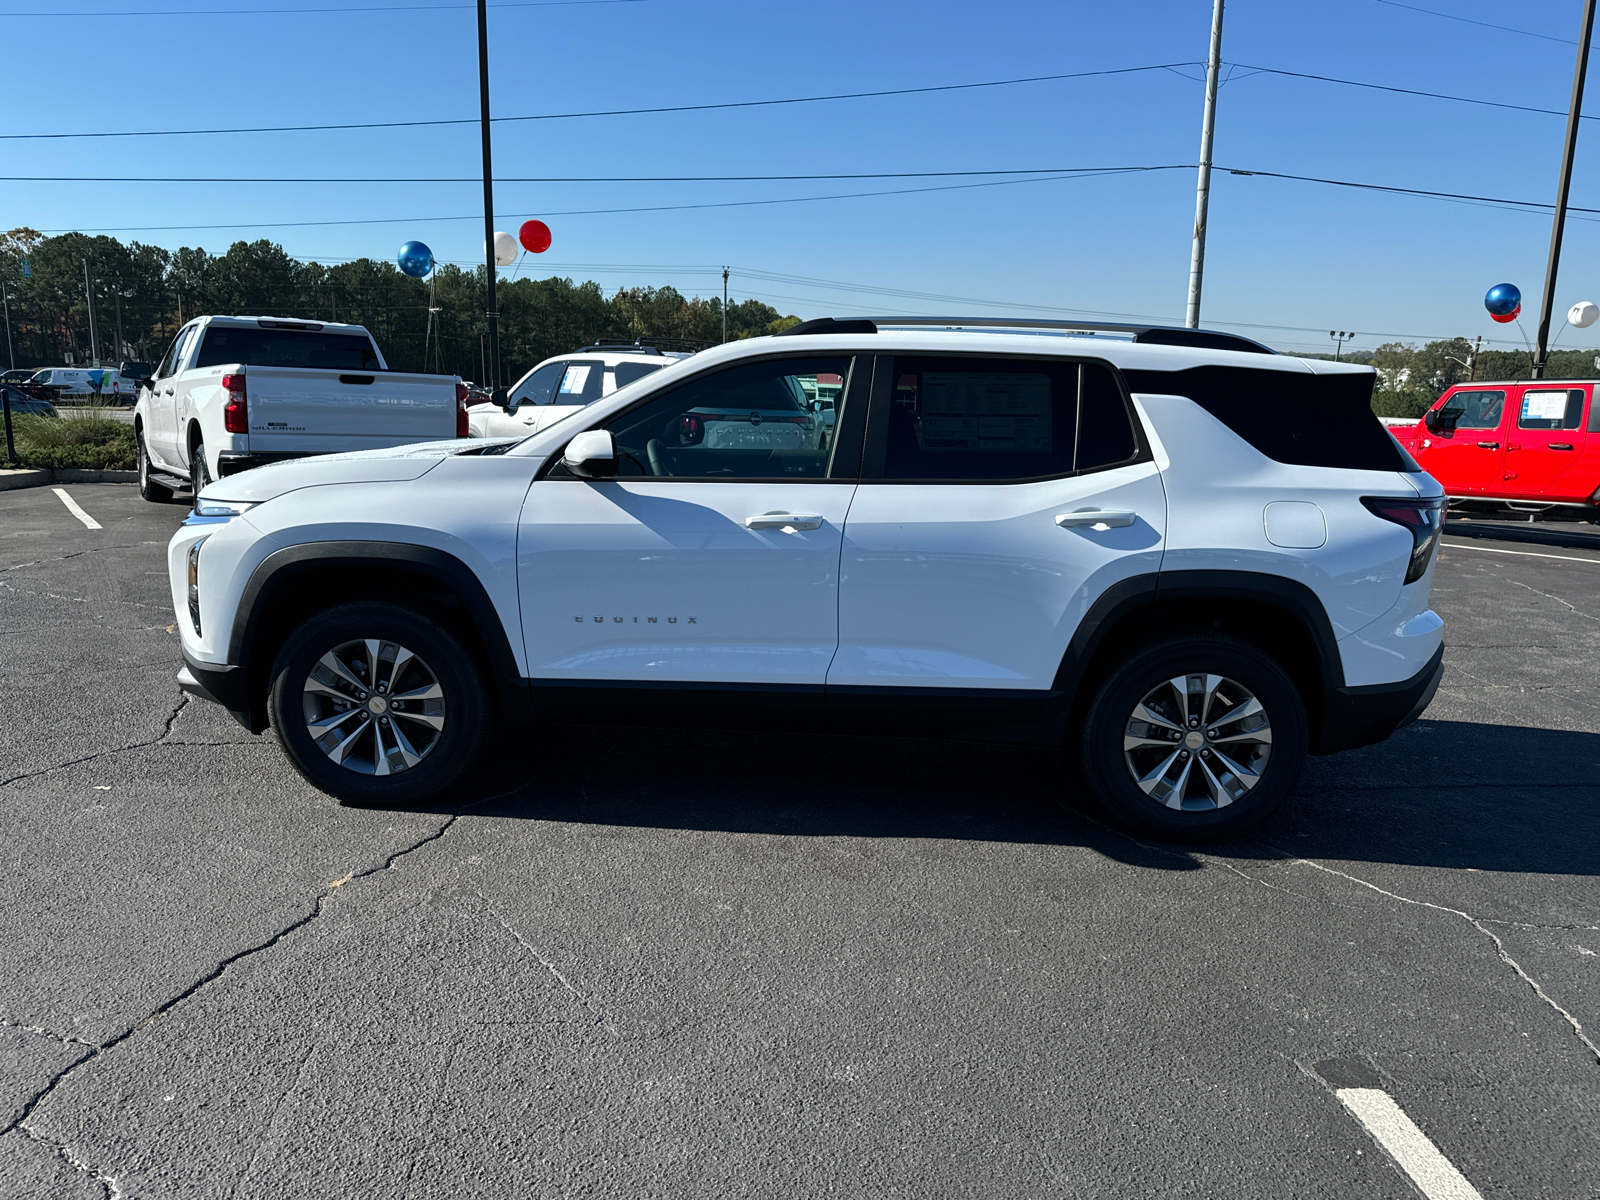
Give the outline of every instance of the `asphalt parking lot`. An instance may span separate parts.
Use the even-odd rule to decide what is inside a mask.
[[[407,812],[343,807],[300,782],[270,736],[255,739],[213,706],[183,700],[162,549],[183,508],[145,504],[130,485],[67,486],[93,530],[50,487],[0,493],[0,922],[0,1194],[7,1197],[1048,1196],[1402,1197],[1418,1194],[1339,1088],[1382,1089],[1481,1197],[1600,1197],[1600,528],[1463,528],[1443,550],[1433,601],[1447,623],[1447,679],[1423,719],[1381,746],[1313,761],[1294,800],[1250,839],[1199,851],[1137,842],[1099,823],[1044,755],[934,742],[542,729],[518,740],[447,805]],[[1469,1196],[1435,1163],[1432,1196]]]

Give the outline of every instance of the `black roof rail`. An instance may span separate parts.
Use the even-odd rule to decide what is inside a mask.
[[[703,348],[705,344],[694,340],[669,336],[645,335],[632,340],[614,339],[600,339],[569,353],[630,351],[636,353],[662,355],[669,353],[694,353]]]
[[[881,328],[1011,329],[1090,333],[1112,333],[1129,336],[1137,343],[1272,354],[1277,352],[1256,341],[1239,335],[1209,330],[1125,323],[994,317],[907,317],[891,316],[864,318],[818,318],[802,323],[773,336],[788,336],[831,333],[876,333]]]

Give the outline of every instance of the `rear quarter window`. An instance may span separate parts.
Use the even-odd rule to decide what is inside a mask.
[[[1125,370],[1123,375],[1133,393],[1186,396],[1269,459],[1291,465],[1402,472],[1415,467],[1370,409],[1375,373],[1317,374],[1213,365],[1178,371]]]

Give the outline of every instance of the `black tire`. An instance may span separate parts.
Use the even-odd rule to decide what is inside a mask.
[[[171,489],[155,482],[150,475],[150,463],[142,432],[136,436],[136,446],[139,492],[142,498],[151,502],[162,503],[171,502],[173,494]]]
[[[299,772],[315,787],[341,800],[364,804],[405,804],[433,797],[449,788],[480,756],[493,720],[480,664],[454,634],[420,612],[390,603],[361,601],[337,605],[304,621],[285,641],[272,667],[268,715],[284,750]],[[350,645],[370,639],[407,650],[414,657],[396,682],[395,695],[416,691],[419,680],[440,692],[437,709],[403,719],[376,716],[379,688],[358,692],[321,665],[326,654],[339,653],[341,662],[351,661]],[[348,730],[359,728],[343,762],[335,762],[328,747]],[[320,746],[307,723],[312,719],[341,720],[348,709],[350,723],[327,727]],[[385,746],[389,774],[378,774],[376,746]],[[331,699],[324,683],[330,679],[346,699]],[[374,673],[357,663],[353,673],[359,678]],[[386,664],[380,656],[377,667],[380,685]],[[405,757],[414,753],[420,760],[406,766]],[[396,728],[409,732],[409,737],[395,739]],[[436,714],[440,727],[424,724]],[[319,674],[308,692],[314,668]]]
[[[198,506],[201,491],[212,481],[206,459],[206,452],[203,440],[194,446],[191,455],[190,472],[193,503]]]
[[[1242,639],[1220,634],[1194,634],[1165,640],[1135,654],[1111,670],[1095,690],[1081,730],[1080,764],[1093,792],[1123,825],[1166,840],[1207,841],[1236,835],[1270,815],[1294,787],[1307,755],[1308,729],[1304,703],[1291,678],[1271,656]],[[1195,676],[1220,676],[1224,682],[1205,694],[1209,680],[1200,680],[1200,691],[1182,697],[1166,681]],[[1173,737],[1170,754],[1159,739]],[[1259,704],[1260,716],[1249,706],[1250,697]],[[1135,711],[1149,699],[1146,715]],[[1220,736],[1207,741],[1208,729]]]

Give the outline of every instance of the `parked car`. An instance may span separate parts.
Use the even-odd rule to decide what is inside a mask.
[[[806,734],[895,734],[1070,747],[1068,787],[1093,790],[1127,825],[1176,838],[1232,834],[1267,815],[1292,788],[1305,758],[1382,740],[1425,708],[1442,675],[1442,622],[1428,602],[1445,496],[1372,417],[1370,368],[1280,356],[1243,338],[1204,331],[1119,327],[1099,336],[973,331],[948,318],[808,321],[781,334],[718,347],[654,374],[529,437],[412,446],[274,467],[213,482],[170,544],[167,563],[183,647],[182,688],[223,705],[254,733],[272,727],[297,770],[330,795],[385,805],[444,792],[488,745],[497,720],[804,730]],[[829,374],[842,379],[834,436],[824,448],[705,444],[663,459],[650,443],[744,388],[787,392]]]
[[[0,384],[6,384],[15,387],[28,380],[37,372],[33,369],[13,369],[0,373]]]
[[[391,371],[370,334],[362,326],[261,317],[201,316],[183,327],[149,380],[143,380],[134,414],[141,494],[152,500],[169,500],[174,489],[189,486],[196,495],[209,481],[265,464],[318,454],[340,453],[467,436],[466,388],[456,377]]]
[[[600,343],[541,362],[525,374],[510,391],[506,409],[485,401],[473,404],[468,408],[470,437],[522,437],[554,424],[589,404],[659,370],[689,357],[686,353],[666,351],[637,343]]]
[[[13,416],[22,415],[41,415],[49,417],[59,417],[58,410],[49,402],[27,394],[8,382],[0,382],[0,391],[5,392],[6,402]]]
[[[1421,420],[1390,429],[1453,500],[1493,502],[1526,509],[1562,511],[1592,519],[1600,516],[1600,408],[1594,404],[1595,381],[1527,380],[1463,384],[1448,389]]]

